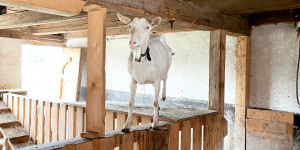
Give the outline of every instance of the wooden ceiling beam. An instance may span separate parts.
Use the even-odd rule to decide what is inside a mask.
[[[200,7],[191,3],[184,1],[175,1],[177,2],[166,0],[154,1],[150,1],[138,0],[133,3],[129,0],[120,1],[114,0],[86,0],[89,2],[97,3],[103,7],[108,8],[114,12],[119,12],[124,14],[122,15],[139,14],[137,17],[141,16],[145,16],[153,18],[156,16],[159,16],[168,20],[175,20],[176,22],[187,23],[191,24],[196,28],[206,28],[207,30],[220,29],[226,30],[227,32],[232,33],[243,35],[249,35],[250,33],[249,27],[247,19],[229,15],[225,15],[216,9],[209,8],[205,7]]]
[[[20,27],[31,26],[45,24],[61,22],[65,22],[75,20],[86,19],[87,17],[86,13],[85,15],[84,13],[79,15],[70,17],[66,17],[49,14],[42,13],[38,12],[30,11],[21,11],[23,12],[18,12],[9,14],[1,15],[0,18],[0,29],[6,29]]]
[[[44,13],[57,15],[64,16],[71,16],[78,15],[81,11],[83,7],[85,4],[85,2],[81,0],[0,0],[0,5],[26,10],[29,10]]]

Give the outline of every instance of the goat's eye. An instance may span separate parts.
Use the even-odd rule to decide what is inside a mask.
[[[146,29],[144,30],[148,30],[149,28],[149,26],[148,26],[144,28]]]

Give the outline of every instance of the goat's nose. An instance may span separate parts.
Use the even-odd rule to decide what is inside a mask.
[[[136,41],[130,41],[131,46],[132,45],[136,44]]]

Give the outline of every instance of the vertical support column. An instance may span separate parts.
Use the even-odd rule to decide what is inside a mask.
[[[235,111],[235,149],[242,150],[242,149],[246,149],[246,128],[245,130],[246,122],[246,111],[249,106],[249,102],[250,82],[250,37],[246,36],[239,36],[237,39],[237,44],[236,65],[236,90]]]
[[[223,118],[224,116],[224,91],[225,71],[225,57],[226,39],[226,35],[224,30],[215,30],[210,32],[210,49],[209,70],[209,109],[212,110],[216,110],[220,111],[220,112]]]
[[[97,5],[91,5],[84,8],[85,11],[88,11],[88,38],[87,61],[87,85],[86,108],[86,129],[87,133],[82,133],[81,136],[88,138],[104,137],[105,133],[105,58],[106,36],[106,8],[102,8]]]

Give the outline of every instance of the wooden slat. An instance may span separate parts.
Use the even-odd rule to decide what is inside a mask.
[[[59,104],[54,103],[52,104],[51,117],[51,129],[52,133],[51,131],[52,136],[51,134],[52,139],[51,141],[53,142],[58,140],[58,132],[59,128],[58,130],[59,120]]]
[[[31,129],[31,136],[36,143],[37,131],[37,100],[32,99],[31,102],[31,127],[30,125]]]
[[[115,120],[114,116],[114,112],[110,111],[106,111],[105,124],[105,131],[109,131],[114,130]]]
[[[191,126],[192,128],[191,124],[191,121],[189,120],[187,121],[183,121],[182,123],[181,138],[181,150],[190,150],[191,148]]]
[[[45,105],[45,117],[44,121],[45,119],[44,126],[44,143],[52,142],[51,141],[51,104],[50,102],[46,102]]]
[[[106,36],[106,10],[107,9],[103,8],[97,11],[88,12],[88,38],[87,67],[87,82],[86,111],[87,115],[86,124],[86,132],[94,132],[98,133],[98,136],[104,136],[105,132],[105,58]]]
[[[121,140],[120,149],[123,150],[132,150],[133,148],[133,133],[129,133],[122,135]]]
[[[20,97],[19,100],[19,120],[23,127],[24,127],[24,123],[25,113],[25,97]]]
[[[124,113],[117,113],[117,129],[121,129],[125,123],[126,119],[126,117]]]
[[[6,94],[2,94],[3,96],[3,100],[4,104],[8,105],[8,95]]]
[[[195,120],[194,118],[193,125],[193,150],[201,150],[202,148],[202,119],[200,118],[196,118]]]
[[[37,113],[38,117],[38,121],[37,134],[37,144],[41,144],[44,143],[44,108],[45,102],[43,101],[38,101],[38,106],[37,110],[38,114]]]
[[[94,139],[92,141],[92,150],[99,150],[100,148],[100,139],[98,138]]]
[[[265,120],[247,119],[246,128],[247,128],[247,132],[252,132],[256,131],[261,132],[273,133],[284,134],[288,134],[288,126],[289,124],[285,122],[269,121]]]
[[[62,140],[66,139],[66,122],[67,110],[67,106],[64,104],[60,104],[59,115],[59,140]]]
[[[30,131],[31,117],[31,99],[27,98],[25,100],[25,115],[24,126],[25,130],[29,132]]]
[[[14,97],[11,95],[9,95],[8,100],[8,106],[11,110],[13,113],[14,109],[13,106],[14,100],[13,102]]]
[[[174,123],[170,125],[167,125],[167,127],[169,130],[169,150],[178,150],[179,148],[179,123]]]
[[[13,114],[17,117],[15,118],[19,119],[19,97],[15,96],[14,95],[13,102]]]
[[[92,141],[88,141],[90,142],[79,143],[81,144],[76,144],[75,148],[76,146],[76,150],[82,150],[84,149],[88,150],[92,150]]]
[[[102,138],[100,141],[100,150],[113,150],[115,145],[115,137],[110,137],[108,138]]]
[[[70,106],[69,104],[68,109],[68,120],[67,118],[68,122],[67,125],[68,129],[67,134],[67,139],[74,138],[76,133],[75,130],[76,132],[75,121],[75,111],[76,111],[74,106]]]
[[[210,116],[206,116],[204,120],[204,129],[203,144],[203,149],[206,150],[210,150],[210,138],[211,140],[210,135],[211,127],[212,117]]]
[[[226,35],[224,30],[215,30],[210,32],[210,56],[209,61],[210,59],[209,66],[209,109],[211,110],[215,110],[220,111],[220,112],[224,117],[224,91],[225,71],[225,57],[226,39]]]
[[[210,133],[209,131],[210,136],[208,137],[210,137],[209,142],[210,146],[209,146],[211,150],[216,150],[216,142],[217,144],[216,140],[217,136],[217,131],[218,133],[216,126],[216,121],[215,117],[216,119],[215,115],[213,116],[211,116],[210,127]]]
[[[250,81],[250,45],[251,45],[250,41],[250,37],[246,36],[241,36],[237,37],[237,42],[236,63],[236,90],[235,111],[235,145],[237,149],[245,149],[246,144],[245,142],[246,132],[245,128],[246,124],[245,122],[246,118],[246,111],[249,106]]]
[[[152,118],[152,117],[145,116],[141,116],[141,124],[145,124],[152,123],[152,120],[151,122]]]
[[[267,110],[248,109],[247,109],[247,118],[250,119],[257,119],[273,121],[281,122],[292,123],[293,125],[294,121],[294,114],[290,112],[271,111]]]
[[[132,126],[136,126],[139,125],[140,121],[141,121],[141,117],[139,116],[133,115],[132,118],[132,122],[133,120]]]
[[[76,131],[75,137],[80,137],[80,133],[84,131],[83,127],[84,123],[83,114],[84,116],[83,109],[82,107],[76,107],[76,122],[75,120],[76,124],[76,129],[75,133]]]

